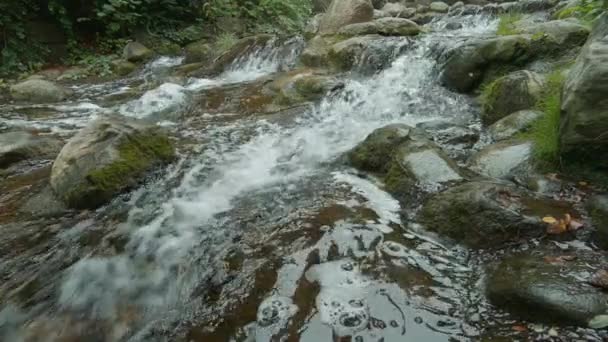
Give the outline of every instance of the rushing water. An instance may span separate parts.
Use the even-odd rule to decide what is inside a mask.
[[[186,154],[157,181],[137,191],[128,202],[120,200],[119,206],[129,206],[127,218],[113,227],[128,241],[119,253],[93,254],[76,262],[61,275],[50,313],[102,324],[106,340],[270,341],[285,335],[291,340],[325,341],[342,336],[356,336],[355,341],[431,341],[468,340],[480,334],[479,321],[486,320],[487,308],[479,289],[479,275],[467,251],[438,242],[409,222],[399,203],[383,191],[376,180],[364,178],[340,162],[340,157],[375,129],[394,122],[414,125],[439,119],[475,125],[474,107],[468,97],[452,93],[438,85],[437,53],[469,37],[486,34],[495,28],[495,22],[482,16],[458,17],[464,28],[445,32],[443,21],[431,23],[428,27],[436,30],[410,42],[389,67],[368,77],[355,73],[344,76],[345,86],[287,124],[263,120],[240,119],[212,123],[197,132],[173,114],[183,112],[194,94],[204,89],[243,83],[293,67],[303,43],[293,40],[279,49],[267,47],[237,62],[217,78],[174,81],[162,77],[165,71],[182,60],[165,58],[149,64],[138,78],[79,89],[80,101],[47,107],[58,113],[45,120],[25,120],[19,115],[20,107],[9,108],[14,114],[8,125],[72,131],[97,116],[117,109],[123,115],[169,122],[171,128],[205,142]],[[130,91],[138,84],[153,84],[160,81],[160,85],[142,92],[138,98],[114,105],[96,104],[94,99]],[[81,223],[58,236],[66,241],[84,229]]]

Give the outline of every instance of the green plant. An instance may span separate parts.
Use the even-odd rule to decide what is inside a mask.
[[[499,21],[497,29],[497,34],[502,36],[509,35],[513,35],[519,33],[515,27],[516,22],[522,19],[522,14],[515,12],[510,12],[503,14],[499,17]]]
[[[574,6],[567,7],[561,10],[556,13],[556,17],[559,19],[574,17],[589,23],[593,22],[596,18],[608,8],[608,1],[602,0],[581,0]]]
[[[236,44],[237,40],[238,40],[234,33],[223,33],[218,36],[217,37],[215,43],[214,41],[214,46],[217,52],[218,51],[222,51],[220,52],[226,51]]]
[[[558,69],[550,73],[546,78],[546,82],[541,97],[536,106],[538,110],[542,111],[544,114],[533,126],[530,132],[531,137],[534,143],[534,158],[540,166],[556,166],[559,156],[559,131],[561,104],[561,94],[565,76],[563,69]]]

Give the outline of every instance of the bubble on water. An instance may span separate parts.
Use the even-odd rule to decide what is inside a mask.
[[[284,297],[275,296],[265,299],[258,308],[257,317],[257,322],[259,327],[269,327],[274,325],[280,327],[284,326],[288,321],[297,311],[297,306],[295,306],[290,298]]]
[[[401,244],[391,241],[386,241],[382,243],[381,247],[381,251],[390,256],[395,257],[407,257],[408,255],[407,248]]]

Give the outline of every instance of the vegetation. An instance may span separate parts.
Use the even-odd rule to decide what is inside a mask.
[[[559,157],[559,131],[561,104],[561,94],[565,76],[563,69],[557,69],[547,76],[545,88],[541,97],[537,104],[537,109],[545,113],[533,126],[530,133],[534,143],[534,156],[539,166],[557,166]]]
[[[89,69],[107,71],[108,64],[107,59],[97,60],[95,56],[116,53],[124,45],[124,41],[142,29],[149,34],[174,44],[185,45],[192,31],[184,27],[195,27],[217,35],[216,29],[224,18],[233,18],[244,23],[245,30],[252,32],[291,32],[303,28],[306,18],[311,14],[311,0],[105,0],[88,0],[69,2],[61,0],[2,0],[0,4],[0,77],[17,74],[40,67],[46,61],[49,51],[42,43],[38,42],[28,26],[32,20],[44,18],[53,22],[64,31],[69,43],[70,56],[66,62],[72,64],[96,64]],[[221,37],[219,44],[226,43],[226,37]]]
[[[608,8],[608,1],[604,0],[579,0],[575,6],[567,6],[555,14],[558,19],[563,19],[571,17],[575,17],[580,19],[586,22],[591,23],[604,11]]]
[[[497,30],[497,34],[503,36],[509,35],[513,35],[518,33],[515,27],[515,23],[522,19],[522,14],[515,12],[511,12],[503,14],[499,17],[499,21]]]

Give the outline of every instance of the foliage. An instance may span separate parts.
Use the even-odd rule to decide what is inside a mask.
[[[495,102],[500,86],[498,79],[493,81],[482,86],[481,90],[480,101],[482,108],[485,113],[491,112],[493,109],[492,107]]]
[[[537,104],[537,109],[545,113],[533,126],[531,130],[531,136],[534,142],[534,155],[536,160],[540,166],[556,166],[559,156],[559,131],[561,104],[561,94],[565,76],[563,70],[557,69],[547,76],[545,86],[540,99]]]
[[[232,47],[237,41],[238,40],[235,34],[231,33],[221,33],[216,39],[214,46],[217,52],[218,51],[226,51]]]
[[[515,23],[522,19],[522,14],[515,12],[511,12],[503,14],[499,17],[499,21],[497,30],[497,34],[501,36],[517,34],[518,33],[515,27]]]
[[[591,22],[597,18],[604,11],[608,8],[608,1],[604,0],[579,0],[575,6],[569,6],[557,12],[556,17],[559,19],[563,19],[571,17],[575,17],[587,22]]]

